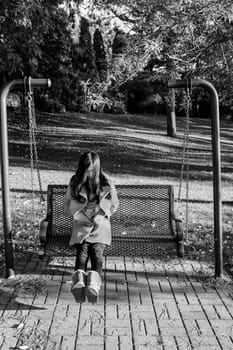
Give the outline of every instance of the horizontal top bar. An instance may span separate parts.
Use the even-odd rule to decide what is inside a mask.
[[[39,87],[50,88],[52,84],[50,79],[46,79],[40,78],[42,79],[32,78],[31,81],[31,86],[34,87]],[[24,85],[25,83],[23,79],[19,80],[13,80],[10,82],[9,83],[11,87],[11,91],[14,88],[18,87],[19,89],[20,87],[24,88]]]
[[[1,91],[1,98],[2,100],[6,99],[7,96],[9,92],[15,89],[22,89],[25,87],[25,83],[24,79],[19,79],[21,80],[14,80],[7,82],[6,83],[2,88]],[[30,81],[32,89],[33,88],[50,88],[52,85],[52,83],[50,79],[42,79],[32,78]]]
[[[216,91],[213,85],[209,82],[203,79],[192,79],[190,80],[172,80],[168,81],[168,88],[185,88],[198,87],[202,87],[209,91],[211,93],[217,94],[216,93]]]

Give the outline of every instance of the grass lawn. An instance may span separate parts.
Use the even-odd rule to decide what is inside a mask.
[[[76,168],[79,157],[82,152],[91,149],[97,151],[101,156],[103,168],[112,175],[116,183],[149,183],[174,184],[176,198],[178,193],[182,160],[183,139],[185,122],[184,118],[177,118],[177,138],[166,137],[166,117],[162,116],[142,115],[110,115],[66,113],[61,115],[47,114],[38,114],[36,136],[41,172],[41,176],[44,192],[50,183],[67,183]],[[189,229],[186,250],[187,257],[213,261],[213,196],[211,126],[210,119],[192,119],[190,123],[189,182]],[[31,231],[37,232],[39,220],[45,215],[45,205],[39,205],[36,192],[34,201],[35,209],[35,230],[32,229],[32,212],[30,168],[29,136],[25,120],[9,118],[9,150],[11,198],[15,240],[19,246],[30,247],[35,245],[35,237]],[[228,270],[233,268],[232,252],[233,242],[233,149],[233,122],[221,121],[221,158],[223,214],[224,252],[224,263]],[[176,203],[176,213],[185,220],[185,202]],[[186,199],[185,180],[182,187],[182,199]],[[35,171],[34,182],[34,189],[38,190]]]

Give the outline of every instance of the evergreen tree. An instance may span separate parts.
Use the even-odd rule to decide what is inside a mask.
[[[101,81],[105,81],[107,78],[107,70],[108,68],[106,56],[102,35],[99,29],[97,28],[94,33],[93,46],[95,54],[95,62],[99,77]]]
[[[79,71],[80,77],[81,80],[85,81],[89,79],[96,79],[97,75],[97,71],[95,63],[93,48],[92,44],[91,35],[89,29],[89,23],[87,19],[83,17],[82,16],[80,23],[80,32],[79,43],[75,45],[74,49],[73,62],[74,68],[75,68]]]

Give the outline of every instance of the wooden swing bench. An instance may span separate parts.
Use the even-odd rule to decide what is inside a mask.
[[[166,256],[173,252],[179,257],[184,257],[183,227],[182,221],[176,218],[174,212],[174,191],[172,185],[116,185],[120,204],[118,209],[111,218],[112,236],[112,242],[111,246],[106,248],[105,254],[113,256],[147,256],[154,257],[159,255]],[[73,220],[64,207],[64,196],[68,185],[49,185],[47,193],[47,216],[41,223],[40,228],[41,258],[45,255],[54,256],[74,256],[76,252],[74,247],[69,247],[69,241],[72,229],[72,224]]]

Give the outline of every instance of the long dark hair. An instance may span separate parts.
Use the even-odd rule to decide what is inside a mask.
[[[95,152],[91,151],[92,152],[86,152],[82,154],[79,160],[78,167],[76,171],[75,175],[73,175],[70,181],[71,194],[72,198],[77,199],[79,199],[79,194],[83,186],[86,186],[87,182],[87,177],[86,172],[91,164],[94,168],[94,173],[93,182],[96,194],[96,197],[99,198],[100,191],[102,190],[103,186],[104,186],[109,184],[108,180],[106,176],[103,172],[101,167],[99,155]]]

